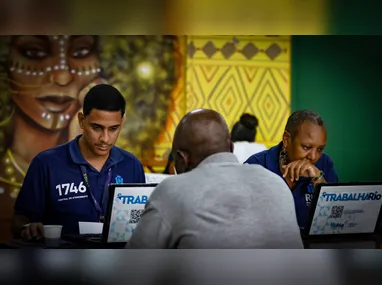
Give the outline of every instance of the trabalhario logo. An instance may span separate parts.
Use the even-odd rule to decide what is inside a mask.
[[[357,201],[362,200],[360,201],[371,200],[380,200],[382,197],[382,195],[377,192],[373,193],[372,192],[368,193],[344,193],[334,194],[336,193],[329,194],[325,192],[322,195],[322,197],[327,199],[324,201]]]
[[[148,196],[144,195],[133,196],[131,195],[123,195],[120,193],[118,193],[116,197],[122,201],[122,204],[146,204],[146,203],[148,200]]]

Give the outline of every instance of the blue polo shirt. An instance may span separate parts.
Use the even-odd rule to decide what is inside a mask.
[[[100,173],[83,158],[78,145],[79,137],[67,143],[40,153],[32,160],[14,206],[15,214],[24,215],[30,218],[31,222],[41,222],[45,224],[56,224],[63,225],[63,233],[78,233],[78,221],[93,222],[99,222],[99,214],[85,184],[80,165],[85,166],[91,190],[94,197],[102,208],[104,214],[106,214],[107,204],[107,197],[102,204],[103,193],[109,176],[111,183],[145,183],[144,167],[134,155],[115,146],[111,148],[110,155]]]
[[[311,182],[311,178],[305,177],[300,177],[292,191],[294,199],[297,218],[298,223],[301,229],[303,229],[308,221],[310,205],[313,197],[313,188]],[[247,159],[244,163],[253,164],[259,164],[283,178],[286,184],[287,183],[283,177],[279,165],[279,156],[282,146],[281,142],[280,144],[269,149],[253,155]],[[324,178],[329,183],[338,183],[338,177],[334,168],[333,162],[327,154],[322,154],[320,158],[315,165],[319,169],[325,173]]]

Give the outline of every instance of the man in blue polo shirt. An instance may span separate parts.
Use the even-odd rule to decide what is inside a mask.
[[[247,159],[244,163],[253,164],[259,164],[283,178],[291,190],[294,198],[298,224],[302,230],[308,221],[309,210],[314,190],[319,183],[338,183],[338,178],[334,168],[333,161],[323,151],[326,145],[326,127],[320,115],[315,112],[307,110],[300,110],[291,114],[288,119],[282,140],[279,144],[265,151],[253,155]]]
[[[78,233],[78,222],[102,222],[107,208],[108,190],[109,183],[145,183],[145,177],[142,165],[134,155],[119,148],[114,145],[119,135],[124,117],[125,109],[125,101],[118,89],[106,84],[100,84],[90,89],[84,100],[83,113],[79,113],[78,118],[83,134],[63,145],[39,153],[33,160],[30,165],[15,205],[13,228],[14,235],[27,239],[43,235],[43,224],[50,224],[63,225],[63,233]]]

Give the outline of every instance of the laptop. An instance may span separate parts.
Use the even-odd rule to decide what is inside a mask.
[[[154,183],[146,184],[128,184],[109,184],[109,196],[105,221],[103,225],[102,234],[69,234],[63,235],[63,239],[79,243],[83,243],[97,247],[117,248],[124,247],[130,238],[144,210],[146,202],[155,188],[158,184]]]
[[[381,227],[382,217],[381,213],[382,199],[382,182],[374,183],[331,183],[318,185],[313,198],[307,225],[304,230],[303,237],[304,241],[311,243],[357,243],[357,247],[361,246],[358,242],[374,242],[374,247],[377,238],[381,231]]]

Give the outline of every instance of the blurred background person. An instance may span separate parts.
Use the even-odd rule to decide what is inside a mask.
[[[238,159],[241,164],[252,155],[262,151],[267,150],[267,148],[265,145],[255,142],[256,138],[256,134],[258,125],[258,119],[253,115],[244,112],[241,116],[238,122],[235,123],[232,129],[231,134],[231,139],[234,144],[234,153]]]

